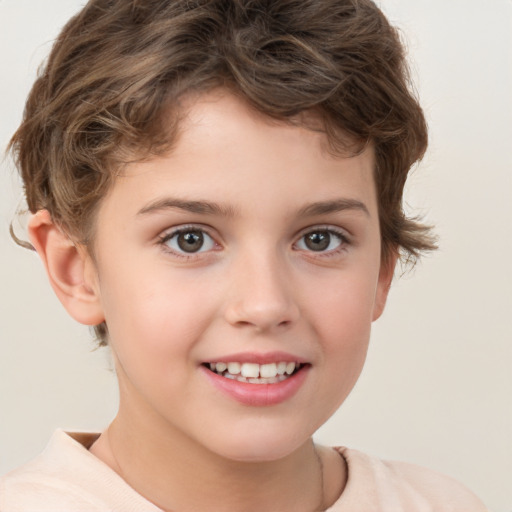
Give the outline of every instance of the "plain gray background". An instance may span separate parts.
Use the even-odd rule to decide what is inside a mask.
[[[441,241],[441,250],[424,261],[414,272],[394,282],[386,314],[375,325],[367,366],[351,397],[317,436],[321,442],[358,448],[381,457],[415,462],[454,476],[471,487],[494,512],[512,512],[512,270],[512,1],[506,0],[384,0],[379,4],[405,34],[413,62],[413,72],[430,126],[431,142],[428,156],[412,176],[406,197],[412,212],[425,214],[428,221],[436,224]],[[107,351],[94,351],[87,329],[72,322],[53,295],[36,255],[13,245],[7,230],[22,195],[11,162],[3,161],[0,176],[0,474],[20,464],[40,451],[55,428],[97,430],[105,427],[116,411],[117,390]],[[76,0],[0,0],[0,146],[2,151],[21,118],[24,101],[39,65],[63,23],[84,3]]]

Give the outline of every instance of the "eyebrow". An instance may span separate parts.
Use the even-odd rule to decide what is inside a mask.
[[[234,217],[236,212],[235,209],[229,206],[224,206],[214,202],[199,200],[186,200],[175,198],[164,198],[155,201],[142,208],[138,213],[138,215],[153,213],[169,209],[180,209],[192,213],[210,215],[219,215],[225,217]],[[298,213],[299,217],[308,217],[333,213],[349,210],[353,210],[362,212],[370,217],[369,211],[365,204],[359,200],[351,199],[341,198],[332,200],[316,202],[307,205],[300,209]]]
[[[220,205],[214,202],[199,200],[184,200],[176,198],[164,198],[155,201],[142,208],[138,213],[138,215],[143,215],[169,209],[180,209],[191,213],[211,215],[218,215],[228,217],[232,217],[235,215],[235,211],[232,207]]]
[[[368,216],[370,216],[369,210],[363,202],[353,199],[340,198],[340,199],[312,203],[302,208],[299,212],[299,216],[305,217],[321,215],[339,212],[347,210],[353,210],[362,212]]]

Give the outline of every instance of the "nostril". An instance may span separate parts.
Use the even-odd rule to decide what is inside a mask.
[[[247,327],[252,325],[251,322],[246,321],[242,320],[238,320],[240,321],[233,322],[233,326],[234,325],[238,327]]]
[[[251,327],[261,331],[278,328],[282,329],[290,327],[299,317],[299,310],[296,304],[291,301],[283,300],[278,303],[251,296],[234,304],[230,304],[225,313],[226,320],[232,325],[238,327]]]

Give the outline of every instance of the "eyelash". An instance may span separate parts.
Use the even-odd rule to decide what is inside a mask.
[[[180,258],[189,259],[197,258],[202,253],[210,252],[220,246],[203,226],[193,225],[183,226],[161,235],[158,239],[158,244],[161,245],[164,251]],[[302,250],[308,253],[314,254],[320,257],[331,257],[339,254],[347,250],[347,246],[351,245],[351,240],[345,231],[328,226],[315,226],[302,231],[297,241],[293,244],[294,248],[309,235],[317,233],[325,233],[331,236],[334,235],[339,241],[339,245],[334,249],[326,251],[319,251],[303,249],[294,249],[297,250]],[[168,244],[171,240],[180,235],[193,232],[200,233],[207,236],[211,241],[213,248],[205,250],[201,250],[203,246],[196,252],[189,253],[171,248]]]
[[[333,235],[339,240],[339,244],[336,248],[326,251],[305,250],[306,252],[325,258],[339,255],[342,252],[346,251],[351,244],[351,241],[347,233],[343,230],[335,228],[331,226],[314,226],[314,227],[303,230],[298,240],[294,245],[295,246],[301,241],[303,241],[307,235],[318,233],[325,233],[331,236]]]
[[[207,229],[202,226],[192,225],[186,225],[188,226],[183,226],[166,233],[159,237],[158,242],[162,247],[165,252],[181,258],[189,260],[190,259],[197,258],[199,254],[206,252],[210,252],[212,249],[206,251],[202,250],[188,253],[184,251],[175,250],[168,245],[171,240],[180,235],[193,232],[200,233],[204,236],[205,235],[211,240],[214,247],[220,245],[215,241],[214,237],[209,234]]]

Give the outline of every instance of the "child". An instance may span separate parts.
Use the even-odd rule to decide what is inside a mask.
[[[422,111],[409,89],[403,51],[396,33],[371,0],[92,0],[64,29],[28,99],[24,120],[12,142],[32,215],[29,226],[30,241],[44,262],[53,289],[71,316],[83,324],[94,326],[100,343],[111,346],[120,387],[119,413],[103,434],[55,433],[43,455],[0,480],[0,511],[305,511],[484,511],[484,506],[463,486],[436,473],[407,464],[383,462],[347,448],[332,449],[313,444],[312,435],[345,400],[362,370],[372,322],[382,314],[397,258],[412,259],[435,247],[427,227],[404,216],[401,196],[408,170],[425,152],[427,137]]]

